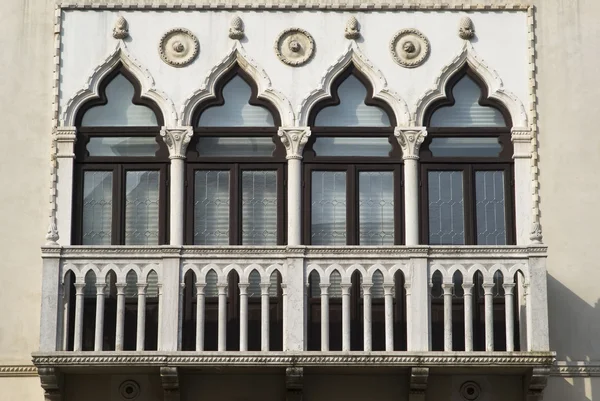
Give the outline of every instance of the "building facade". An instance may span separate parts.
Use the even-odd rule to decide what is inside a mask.
[[[10,2],[5,6],[7,61],[2,67],[6,136],[16,129],[3,169],[5,258],[0,363],[3,399],[94,400],[191,400],[201,397],[315,400],[336,398],[430,400],[592,400],[599,387],[597,292],[588,224],[595,219],[593,158],[584,155],[597,147],[586,112],[592,109],[595,31],[587,20],[597,7],[593,2],[502,3],[242,4],[85,2],[68,4]]]

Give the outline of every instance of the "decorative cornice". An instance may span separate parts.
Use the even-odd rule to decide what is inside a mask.
[[[84,4],[71,1],[65,1],[59,6],[65,10],[71,9],[114,10],[192,10],[196,9],[241,10],[287,9],[300,10],[304,9],[317,10],[354,10],[367,11],[390,10],[419,11],[434,11],[439,10],[460,12],[465,10],[478,11],[527,11],[531,6],[522,3],[506,4],[451,4],[445,3],[429,4],[417,4],[391,1],[386,3],[369,2],[350,4],[342,2],[318,3],[279,3],[275,1],[262,2],[254,1],[239,1],[228,3],[218,3],[207,0],[202,0],[192,3],[188,0],[182,0],[155,2],[151,4],[143,2],[122,2],[106,0],[102,2],[98,1]]]
[[[424,141],[427,134],[426,127],[417,127],[407,128],[395,127],[394,134],[402,150],[404,160],[415,160],[419,159],[419,152],[420,146]]]
[[[38,373],[37,367],[33,365],[0,365],[0,377],[37,377]]]
[[[279,128],[278,135],[286,149],[286,159],[302,159],[302,155],[304,147],[311,135],[310,127],[299,127],[297,128]]]
[[[160,134],[169,150],[170,159],[185,159],[185,155],[187,147],[191,140],[193,135],[193,127],[187,126],[188,127],[169,128],[163,127],[160,132]]]
[[[112,367],[117,366],[169,366],[174,367],[197,366],[280,366],[284,367],[295,366],[373,366],[466,367],[508,367],[551,366],[554,360],[554,352],[492,352],[488,353],[480,352],[469,353],[461,352],[424,352],[420,353],[402,352],[353,352],[349,354],[341,352],[303,352],[299,353],[283,352],[258,353],[248,352],[207,352],[200,354],[193,352],[165,353],[151,352],[128,352],[118,353],[110,352],[80,352],[34,353],[33,362],[37,367],[96,366]]]

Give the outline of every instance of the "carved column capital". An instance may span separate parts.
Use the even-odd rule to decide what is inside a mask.
[[[532,133],[530,128],[523,128],[515,127],[511,129],[511,140],[513,144],[514,149],[513,158],[518,159],[531,159],[532,149],[531,145],[533,137]]]
[[[286,159],[302,159],[302,155],[304,147],[311,135],[310,127],[297,127],[295,128],[279,128],[278,135],[286,149]]]
[[[68,126],[64,126],[60,127],[55,127],[53,134],[53,138],[56,144],[56,158],[74,158],[74,145],[76,141],[77,135],[77,131],[76,127]]]
[[[424,142],[427,132],[425,127],[409,127],[405,128],[401,127],[395,127],[394,134],[402,150],[404,160],[415,160],[419,159],[419,153],[420,145]]]
[[[160,134],[169,150],[169,155],[170,159],[184,159],[188,144],[189,144],[193,136],[193,127],[189,126],[184,127],[170,128],[164,127],[161,129]]]

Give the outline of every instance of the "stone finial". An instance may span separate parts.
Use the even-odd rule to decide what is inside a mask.
[[[533,244],[541,244],[543,239],[542,232],[541,224],[538,222],[534,222],[532,225],[532,231],[531,229],[530,239]]]
[[[351,39],[354,40],[359,38],[360,36],[360,30],[359,25],[357,19],[353,16],[351,16],[349,20],[347,22],[345,30],[345,34],[344,34],[347,39]]]
[[[420,146],[424,141],[428,131],[423,127],[412,127],[410,128],[396,128],[394,133],[402,150],[404,160],[411,159],[415,160],[419,158],[419,152]]]
[[[467,16],[463,16],[460,21],[459,26],[459,37],[465,40],[469,40],[473,38],[475,36],[475,32],[472,20]]]
[[[311,135],[310,129],[307,127],[305,128],[279,128],[278,135],[286,149],[287,159],[302,159],[302,155],[303,149],[308,140]]]
[[[239,16],[235,15],[230,21],[229,36],[232,39],[238,40],[242,39],[245,35],[244,30],[244,25],[242,20]]]
[[[120,17],[116,20],[113,30],[113,37],[116,39],[122,39],[120,40],[127,38],[129,35],[128,27],[128,23],[126,19],[122,16],[118,16]]]
[[[46,241],[47,239],[46,245],[49,246],[54,246],[58,245],[57,241],[59,240],[59,236],[55,218],[54,213],[52,213],[51,220],[51,221],[47,230]]]

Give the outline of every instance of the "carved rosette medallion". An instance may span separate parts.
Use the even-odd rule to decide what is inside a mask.
[[[183,67],[189,64],[195,59],[199,52],[199,43],[197,37],[189,30],[182,28],[176,28],[168,31],[162,36],[159,45],[159,53],[163,61],[168,64],[175,67]]]
[[[140,394],[140,387],[138,383],[132,380],[127,380],[122,383],[119,387],[119,392],[121,396],[124,400],[135,400]]]
[[[412,68],[417,67],[424,63],[429,54],[430,50],[429,40],[419,31],[415,29],[410,28],[408,29],[403,29],[395,34],[390,43],[390,51],[395,62],[403,67]]]
[[[274,46],[277,57],[284,63],[294,67],[303,65],[309,61],[315,52],[315,45],[313,37],[307,31],[297,28],[290,28],[279,34]]]

